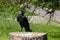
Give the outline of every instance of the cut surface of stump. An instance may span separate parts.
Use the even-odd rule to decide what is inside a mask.
[[[44,33],[32,32],[14,32],[10,33],[10,40],[47,40],[47,35],[48,34]]]

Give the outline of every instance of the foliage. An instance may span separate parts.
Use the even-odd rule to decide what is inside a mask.
[[[25,11],[25,16],[36,16],[39,15],[31,12]]]
[[[16,0],[16,2],[13,4],[13,2],[11,2],[11,0],[3,0],[2,1],[0,0],[0,16],[3,16],[3,17],[16,17],[19,10],[21,10],[22,8],[20,8],[20,6],[17,5],[21,3],[18,3],[16,4],[16,2],[19,2],[20,1],[23,5],[25,1],[27,4],[25,7],[28,7],[28,4],[31,3],[33,4],[36,5],[36,8],[37,6],[43,6],[45,3],[47,3],[47,5],[45,5],[45,7],[51,7],[52,8],[53,5],[55,6],[56,9],[59,9],[60,8],[60,6],[57,7],[58,4],[60,3],[58,2],[59,0],[21,0],[21,1],[20,0]],[[54,5],[54,3],[56,3],[56,5]],[[59,8],[58,7],[59,7]],[[29,14],[29,13],[28,14]]]
[[[7,18],[5,17],[10,17],[15,18],[17,16],[18,12],[19,11],[23,8],[20,7],[20,5],[11,3],[11,2],[8,1],[10,0],[4,0],[6,1],[2,0],[0,3],[1,7],[0,5],[0,16],[4,17]],[[31,13],[26,11],[25,15],[32,15]],[[36,14],[32,14],[34,15]],[[31,14],[29,14],[29,13],[30,13]]]
[[[16,15],[16,13],[19,9],[20,10],[19,6],[16,5],[11,3],[9,0],[1,0],[3,1],[0,0],[1,1],[0,4],[1,5],[0,8],[0,16],[7,17],[9,17],[13,15]]]
[[[41,6],[45,3],[49,4],[48,5],[47,7],[49,7],[55,6],[55,7],[59,6],[59,0],[27,0],[27,2],[31,3],[37,6]],[[52,5],[52,4],[53,4],[54,5]],[[57,9],[57,8],[56,7],[56,9]],[[51,6],[50,6],[50,5],[51,5]]]

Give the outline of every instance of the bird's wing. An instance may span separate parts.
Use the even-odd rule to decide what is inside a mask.
[[[29,23],[28,22],[28,21],[26,17],[24,16],[22,16],[23,20],[23,22]]]
[[[20,21],[22,20],[22,16],[18,16],[17,19],[17,21],[21,22]]]

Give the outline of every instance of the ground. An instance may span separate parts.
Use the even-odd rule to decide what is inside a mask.
[[[36,24],[30,23],[30,28],[31,28],[33,32],[42,32],[47,33],[48,40],[60,40],[60,30],[59,32],[60,28],[60,27],[57,26],[53,24],[54,25],[48,24],[49,25],[41,24]],[[0,40],[9,40],[9,33],[12,32],[19,32],[20,30],[20,26],[17,21],[9,20],[4,19],[6,18],[1,18],[0,16]],[[25,31],[25,29],[22,30]]]

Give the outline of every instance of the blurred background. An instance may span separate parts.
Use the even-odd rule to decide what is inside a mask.
[[[60,0],[0,0],[0,40],[9,40],[9,33],[12,32],[19,32],[20,30],[20,26],[16,20],[16,16],[17,18],[18,11],[23,10],[24,10],[25,14],[24,14],[27,18],[29,22],[30,26],[30,28],[31,28],[33,32],[44,32],[48,34],[48,40],[60,40]],[[26,29],[23,29],[23,33],[25,30]],[[53,15],[53,16],[50,15],[54,14]],[[51,12],[51,10],[52,10],[52,11]],[[53,11],[55,12],[52,12]],[[47,15],[46,16],[46,14],[47,14]]]

